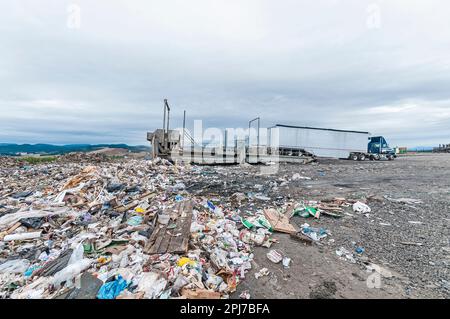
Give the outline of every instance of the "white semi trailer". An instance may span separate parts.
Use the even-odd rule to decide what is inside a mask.
[[[288,150],[302,149],[318,157],[345,158],[350,158],[354,160],[364,160],[369,156],[368,151],[369,132],[319,128],[284,125],[278,124],[268,129],[268,138],[270,147]]]

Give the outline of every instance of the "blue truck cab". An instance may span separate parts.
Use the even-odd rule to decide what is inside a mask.
[[[368,150],[368,154],[370,159],[373,160],[380,160],[381,158],[385,158],[389,160],[393,160],[396,156],[395,151],[392,147],[391,149],[383,136],[376,136],[374,137],[369,137]]]

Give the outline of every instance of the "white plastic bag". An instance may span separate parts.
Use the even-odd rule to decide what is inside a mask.
[[[6,235],[3,240],[6,242],[8,241],[21,240],[26,240],[38,238],[41,236],[41,231],[37,231],[39,232],[30,232],[18,233],[14,234]]]
[[[68,263],[68,266],[76,263],[82,260],[83,258],[84,252],[84,248],[82,244],[83,243],[79,243],[75,249],[73,251]]]
[[[23,273],[29,268],[30,264],[30,262],[26,259],[17,259],[13,260],[9,260],[5,262],[0,265],[0,273]]]
[[[81,273],[85,270],[89,268],[93,261],[90,259],[83,259],[81,260],[69,265],[68,266],[57,273],[55,275],[52,279],[51,282],[53,285],[58,286],[63,282],[65,281],[70,287],[70,281]]]
[[[156,299],[162,292],[165,288],[167,281],[157,273],[151,272],[147,272],[142,274],[142,276],[139,282],[137,290],[145,292],[145,297],[151,299]]]
[[[353,205],[353,209],[355,212],[362,213],[370,213],[371,211],[371,210],[369,206],[363,203],[358,201],[359,202],[354,203]]]

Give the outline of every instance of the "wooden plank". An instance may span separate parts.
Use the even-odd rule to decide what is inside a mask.
[[[172,215],[176,215],[175,221],[177,226],[173,229],[166,228],[171,224],[171,220],[167,225],[161,225],[159,224],[152,234],[145,248],[145,252],[149,254],[179,253],[183,253],[187,252],[189,243],[191,220],[192,218],[193,206],[191,201],[182,201],[175,206],[172,210]]]
[[[267,219],[271,225],[274,231],[276,231],[286,233],[295,233],[296,229],[291,225],[288,218],[284,215],[279,213],[274,209],[264,209],[264,214]]]
[[[171,235],[172,229],[168,229],[166,226],[164,229],[164,231],[160,236],[162,239],[158,246],[157,251],[157,253],[161,253],[162,254],[168,251],[169,246],[172,241],[172,237]]]
[[[193,208],[191,201],[183,201],[178,210],[179,214],[177,224],[177,228],[175,228],[173,234],[177,237],[172,237],[172,240],[168,250],[174,253],[182,253],[188,251],[188,246],[190,235],[190,230]],[[177,234],[181,234],[180,236],[176,236]]]
[[[187,299],[220,299],[221,295],[220,292],[216,292],[211,290],[203,289],[191,290],[186,288],[182,288],[181,293],[181,295]]]
[[[173,236],[178,233],[178,230],[180,227],[179,212],[181,212],[183,208],[184,204],[184,201],[177,203],[175,207],[173,208],[172,217],[176,219],[171,222],[175,222],[177,226],[175,228],[171,229],[166,228],[164,235],[163,234],[164,238],[158,248],[158,253],[162,254],[166,252],[171,250],[169,246],[170,245],[172,245],[173,241],[177,238],[173,237]],[[171,215],[170,211],[165,213]],[[175,211],[177,216],[173,217]],[[172,223],[169,221],[168,226]]]
[[[153,246],[160,235],[161,233],[161,229],[165,227],[162,225],[157,225],[152,233],[152,234],[144,249],[145,252],[148,253],[150,252]]]
[[[298,241],[304,242],[310,244],[312,244],[312,239],[301,233],[292,233],[290,234],[291,238],[292,238]]]
[[[161,243],[164,238],[166,231],[167,225],[163,225],[163,226],[159,228],[158,236],[157,237],[149,252],[150,254],[154,254],[158,253],[158,249]]]
[[[144,194],[137,200],[134,200],[134,201],[126,205],[123,205],[114,207],[114,210],[118,212],[124,212],[134,208],[140,204],[143,200],[144,201],[152,198],[157,194],[148,192]]]

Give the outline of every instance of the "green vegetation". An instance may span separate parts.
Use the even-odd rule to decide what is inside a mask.
[[[40,156],[32,157],[34,156],[30,156],[28,157],[21,157],[16,160],[21,161],[23,161],[29,163],[27,164],[32,164],[49,163],[55,161],[57,158],[53,156]]]

